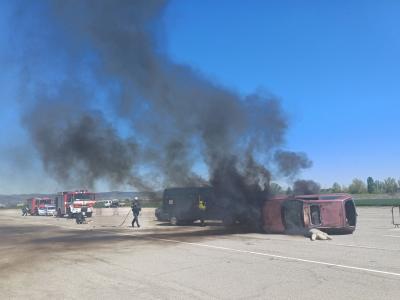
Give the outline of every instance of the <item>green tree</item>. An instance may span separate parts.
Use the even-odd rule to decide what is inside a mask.
[[[331,191],[334,193],[338,193],[342,192],[342,188],[339,183],[335,182],[332,186]]]
[[[367,180],[367,189],[368,193],[374,193],[375,191],[375,183],[372,177],[368,177]]]
[[[385,191],[385,186],[384,182],[377,180],[375,180],[375,189],[376,193],[384,193]]]
[[[389,194],[395,194],[397,192],[398,186],[398,185],[395,179],[391,177],[389,177],[384,180],[385,188],[385,192]]]
[[[276,195],[281,194],[283,193],[283,189],[282,188],[279,184],[273,182],[271,183],[270,184],[270,191],[272,195]]]
[[[292,189],[289,187],[288,187],[286,191],[286,195],[292,195],[293,193]]]
[[[357,194],[364,193],[368,190],[367,189],[365,184],[362,180],[355,178],[349,186],[348,189],[349,193],[353,194]]]

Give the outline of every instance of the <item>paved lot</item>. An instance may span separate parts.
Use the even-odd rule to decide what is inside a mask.
[[[47,298],[86,299],[143,299],[394,299],[400,298],[400,229],[393,229],[390,208],[360,208],[358,228],[353,235],[334,236],[332,241],[312,241],[300,236],[271,235],[239,232],[229,232],[215,222],[206,227],[171,227],[154,220],[154,209],[144,209],[141,217],[142,227],[138,229],[129,228],[130,214],[125,223],[121,225],[129,209],[103,209],[98,211],[89,224],[78,225],[72,220],[49,217],[22,217],[16,210],[0,210],[0,292],[2,299],[14,298],[35,299]]]

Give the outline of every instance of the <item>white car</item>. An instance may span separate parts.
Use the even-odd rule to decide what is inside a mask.
[[[46,216],[47,214],[47,208],[45,207],[38,207],[38,215],[41,216]]]
[[[41,216],[52,216],[56,214],[56,207],[52,205],[50,205],[43,207],[39,207],[38,210],[38,215]]]
[[[48,206],[45,208],[47,209],[46,214],[48,216],[52,216],[56,215],[56,207],[52,205]]]

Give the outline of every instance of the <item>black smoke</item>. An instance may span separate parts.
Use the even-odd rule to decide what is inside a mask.
[[[293,187],[293,193],[296,195],[307,195],[318,194],[320,191],[320,185],[316,182],[312,180],[298,180],[294,182]]]
[[[51,0],[32,6],[28,15],[22,6],[16,15],[19,33],[26,34],[28,27],[42,49],[46,49],[49,56],[32,57],[35,44],[25,48],[20,58],[25,81],[22,85],[31,89],[23,95],[34,95],[26,101],[23,122],[27,129],[48,173],[61,182],[74,182],[92,186],[97,180],[106,180],[115,185],[127,184],[140,190],[164,187],[212,184],[218,196],[229,201],[259,205],[260,199],[266,199],[271,175],[269,169],[274,165],[283,176],[288,177],[311,165],[305,154],[280,150],[284,145],[288,122],[277,98],[259,93],[242,96],[210,80],[187,65],[175,63],[165,55],[162,45],[163,15],[167,1],[89,0]],[[55,57],[63,62],[65,72],[49,83],[39,80],[38,70],[53,69],[50,63]],[[199,173],[195,165],[201,161],[207,168],[208,174]],[[31,23],[32,16],[43,19],[44,25]],[[119,132],[121,122],[125,123],[125,132]]]

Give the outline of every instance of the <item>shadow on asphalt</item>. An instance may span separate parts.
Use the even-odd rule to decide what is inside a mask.
[[[68,249],[81,247],[84,248],[91,247],[108,246],[118,242],[133,241],[141,241],[155,243],[154,238],[166,239],[196,242],[215,236],[228,236],[234,234],[252,233],[253,232],[243,227],[226,228],[221,225],[213,227],[185,226],[171,226],[173,230],[165,230],[143,229],[132,229],[132,235],[126,235],[127,231],[121,231],[113,228],[109,229],[79,230],[60,229],[53,226],[2,226],[0,229],[0,237],[3,242],[17,242],[21,246],[38,246],[41,248],[48,246],[55,247],[58,245],[61,247],[68,245]]]

